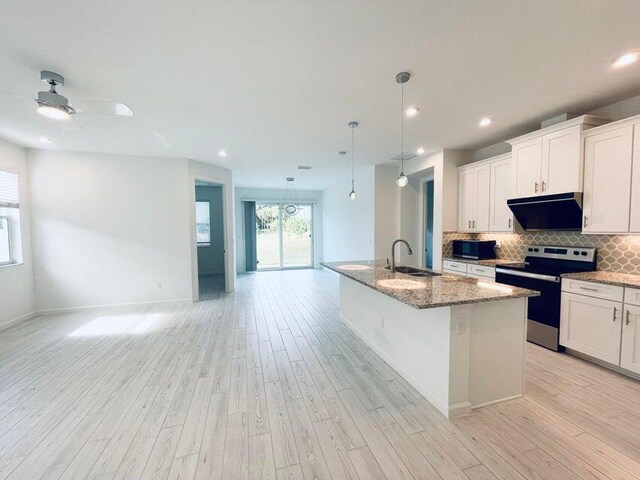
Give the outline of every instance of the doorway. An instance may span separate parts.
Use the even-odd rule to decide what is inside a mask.
[[[312,268],[314,264],[313,251],[314,236],[313,219],[313,204],[300,203],[296,205],[297,209],[295,213],[288,212],[283,203],[252,202],[249,206],[253,211],[245,215],[245,219],[254,218],[249,221],[252,228],[255,221],[255,228],[247,229],[247,235],[251,239],[245,243],[252,251],[246,254],[246,271],[254,271]]]
[[[433,235],[434,237],[433,226],[434,200],[434,180],[430,179],[423,183],[425,203],[424,201],[424,246],[425,250],[424,259],[424,267],[431,269],[433,268]]]
[[[197,180],[195,186],[196,239],[197,247],[197,260],[199,295],[200,300],[208,300],[216,298],[225,291],[225,260],[223,190],[222,186]]]

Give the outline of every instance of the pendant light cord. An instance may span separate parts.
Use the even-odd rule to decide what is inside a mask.
[[[401,83],[401,147],[400,151],[401,157],[401,174],[403,174],[404,158],[404,83]]]
[[[355,131],[354,133],[355,128],[353,128],[351,129],[352,133],[352,148],[351,152],[352,160],[352,192],[354,189],[354,139]]]

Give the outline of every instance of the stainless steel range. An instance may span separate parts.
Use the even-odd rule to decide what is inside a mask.
[[[528,303],[528,317],[527,340],[558,352],[562,348],[559,344],[560,311],[561,303],[561,274],[596,270],[596,250],[592,248],[557,246],[530,245],[525,247],[525,262],[499,265],[496,269],[496,282],[539,291],[542,296],[529,298]]]

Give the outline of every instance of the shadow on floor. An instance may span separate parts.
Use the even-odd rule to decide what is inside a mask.
[[[224,274],[218,274],[214,275],[199,275],[199,297],[201,301],[206,300],[213,300],[219,298],[225,291],[225,281]]]

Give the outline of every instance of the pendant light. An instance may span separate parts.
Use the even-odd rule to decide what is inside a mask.
[[[356,194],[354,186],[354,173],[355,157],[354,148],[355,140],[354,142],[355,129],[358,127],[359,123],[355,121],[352,121],[348,123],[349,128],[351,128],[351,139],[352,147],[351,151],[352,161],[351,190],[348,197],[352,200],[356,200]]]
[[[404,105],[404,84],[409,81],[411,75],[407,72],[401,72],[396,75],[396,82],[401,85],[401,147],[400,151],[401,159],[401,169],[399,174],[396,180],[396,184],[401,188],[407,185],[408,179],[404,173],[403,166],[404,168],[404,118],[405,114]]]
[[[294,181],[294,177],[287,177],[286,179],[285,196],[283,204],[283,209],[288,215],[292,216],[296,215],[299,211],[295,192]]]

